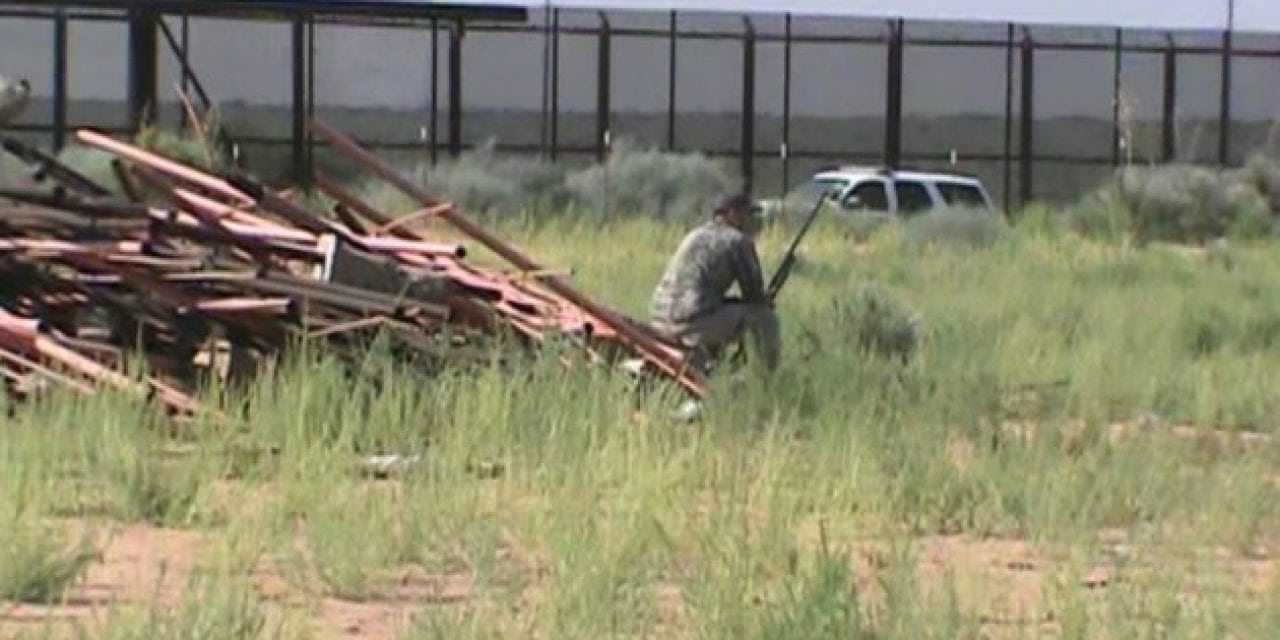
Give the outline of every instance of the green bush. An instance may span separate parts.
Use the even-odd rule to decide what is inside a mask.
[[[957,244],[977,248],[987,247],[994,243],[1006,229],[1007,225],[1003,218],[985,210],[956,207],[935,210],[907,219],[904,225],[904,238],[908,243],[917,245],[940,244]]]
[[[490,141],[454,160],[442,162],[433,167],[421,166],[415,172],[418,181],[434,193],[442,194],[467,211],[484,215],[493,214],[507,215],[530,211],[549,211],[562,208],[568,204],[568,196],[565,189],[566,170],[561,166],[536,158],[522,158],[502,156],[496,153],[494,142]]]
[[[591,217],[612,218],[635,215],[658,219],[686,219],[700,216],[709,210],[716,198],[737,186],[734,178],[717,163],[699,154],[675,154],[637,147],[623,140],[605,162],[575,169],[536,158],[500,155],[491,141],[457,159],[441,162],[433,167],[421,166],[411,173],[430,191],[455,202],[465,211],[488,216],[512,216],[522,214],[555,214],[566,210],[587,212]]]
[[[1163,241],[1199,243],[1224,236],[1257,237],[1274,233],[1276,216],[1280,214],[1280,166],[1272,159],[1259,155],[1251,158],[1242,169],[1225,171],[1183,164],[1176,164],[1154,167],[1126,167],[1119,170],[1111,181],[1098,191],[1088,196],[1069,215],[1071,227],[1081,234],[1097,237],[1127,236],[1138,242]]]
[[[711,209],[716,198],[741,185],[722,166],[699,153],[674,154],[652,149],[639,148],[623,140],[614,150],[605,162],[574,172],[567,177],[566,185],[574,204],[603,217],[612,217],[622,214],[642,215],[662,220],[679,220],[699,217]]]
[[[898,301],[873,285],[860,290],[852,300],[837,299],[832,302],[822,335],[830,336],[845,343],[855,345],[859,351],[866,355],[893,358],[905,361],[914,353],[919,345],[920,317]]]

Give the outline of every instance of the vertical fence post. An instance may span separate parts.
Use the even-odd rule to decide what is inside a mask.
[[[134,7],[129,10],[128,44],[127,99],[130,125],[136,132],[153,121],[157,98],[158,43],[157,39],[159,15],[155,9],[146,7]]]
[[[755,149],[754,138],[755,116],[755,58],[756,40],[754,27],[749,17],[744,16],[743,57],[743,75],[741,121],[741,166],[745,191],[750,193],[754,185],[754,153]]]
[[[1167,35],[1167,45],[1164,55],[1163,101],[1162,108],[1162,158],[1165,163],[1172,162],[1177,158],[1177,48],[1172,34]]]
[[[678,15],[676,10],[670,11],[669,38],[668,94],[667,115],[667,149],[672,152],[676,147],[676,107],[677,85],[677,55],[678,33]]]
[[[785,17],[784,34],[783,96],[782,113],[782,139],[780,152],[781,158],[781,182],[779,194],[785,195],[789,186],[790,160],[791,93],[792,75],[792,14],[787,13]]]
[[[1220,165],[1225,166],[1230,163],[1230,153],[1232,110],[1232,69],[1233,47],[1233,28],[1229,25],[1222,37],[1220,114],[1218,160]]]
[[[456,157],[460,156],[462,151],[462,82],[462,42],[464,35],[464,22],[460,19],[455,21],[450,32],[449,74],[449,148],[451,156]]]
[[[190,20],[188,14],[183,13],[181,17],[180,28],[180,38],[182,54],[184,59],[189,62],[191,60],[190,49]],[[189,64],[183,64],[181,84],[183,93],[189,95],[192,81]],[[182,110],[184,121],[186,117],[186,112],[185,109]]]
[[[884,163],[890,168],[899,168],[901,161],[902,88],[903,69],[904,22],[900,19],[890,23],[890,32],[888,45],[885,137],[884,142]]]
[[[544,158],[549,155],[548,148],[549,93],[550,71],[551,10],[549,3],[546,3],[542,14],[543,24],[542,34],[543,40],[541,70],[539,140],[539,155]]]
[[[551,68],[550,89],[550,120],[549,135],[550,157],[553,161],[557,159],[559,148],[559,77],[560,9],[556,8],[552,12]]]
[[[1128,144],[1123,135],[1121,118],[1122,114],[1122,95],[1123,31],[1117,27],[1114,34],[1113,63],[1112,133],[1111,162],[1113,167],[1117,167],[1121,164],[1122,152],[1122,146]]]
[[[314,15],[308,14],[306,24],[306,39],[307,43],[306,66],[306,116],[308,122],[313,121],[315,117],[315,22]],[[314,172],[314,138],[311,134],[310,128],[304,126],[305,138],[305,161],[303,178],[300,184],[305,189],[310,189]]]
[[[305,63],[306,47],[304,14],[300,11],[291,15],[291,77],[292,81],[291,104],[291,155],[292,179],[295,184],[302,184],[306,178],[304,141],[306,134],[306,74]]]
[[[439,106],[438,102],[439,94],[438,82],[439,68],[439,43],[438,35],[439,23],[437,18],[431,18],[431,36],[430,77],[429,100],[430,119],[428,125],[428,131],[430,146],[430,161],[433,167],[438,161],[438,126]]]
[[[1007,213],[1011,209],[1012,187],[1012,142],[1013,120],[1013,83],[1015,39],[1015,27],[1013,23],[1007,23],[1005,54],[1005,84],[1004,127],[1002,204]]]
[[[604,162],[610,145],[610,120],[611,56],[611,27],[608,17],[604,12],[600,12],[600,29],[598,35],[596,129],[596,152],[597,160]]]
[[[54,30],[53,105],[53,149],[59,152],[65,145],[67,125],[68,83],[68,22],[65,9],[60,6],[55,9]]]
[[[1023,206],[1029,204],[1034,195],[1033,180],[1034,86],[1034,44],[1029,29],[1024,28],[1023,40],[1021,44],[1021,93],[1020,126],[1020,201]]]

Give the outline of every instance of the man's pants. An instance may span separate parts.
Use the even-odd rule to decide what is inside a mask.
[[[729,303],[712,312],[684,323],[670,324],[655,321],[653,325],[655,330],[665,338],[692,350],[694,367],[703,368],[707,360],[737,341],[745,331],[751,334],[756,352],[770,372],[777,367],[780,354],[780,343],[778,321],[774,310],[766,305],[755,305],[743,303]]]

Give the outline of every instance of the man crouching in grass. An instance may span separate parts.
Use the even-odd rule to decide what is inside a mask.
[[[772,305],[766,295],[754,237],[759,227],[758,210],[747,195],[739,194],[723,198],[715,209],[712,219],[685,236],[668,265],[653,295],[651,310],[651,325],[663,338],[690,350],[692,366],[705,372],[724,348],[737,342],[745,332],[751,334],[756,350],[768,372],[776,368],[780,353],[778,321]],[[730,287],[737,282],[742,298],[726,297]]]

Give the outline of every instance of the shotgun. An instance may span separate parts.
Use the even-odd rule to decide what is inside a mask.
[[[766,298],[771,304],[775,301],[779,293],[789,278],[796,260],[796,251],[827,200],[827,196],[824,192],[817,200],[799,232],[793,240],[777,269],[773,275],[766,290]]]

